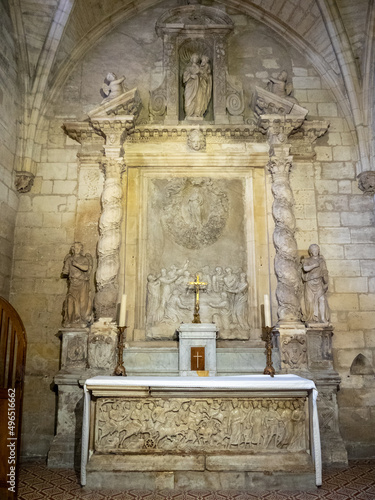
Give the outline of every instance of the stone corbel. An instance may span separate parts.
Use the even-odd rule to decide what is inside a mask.
[[[31,189],[33,185],[35,176],[34,174],[28,171],[16,171],[15,186],[18,192],[21,193],[25,193],[30,192]]]
[[[366,194],[375,195],[375,171],[366,171],[361,173],[357,176],[358,180],[358,188]]]

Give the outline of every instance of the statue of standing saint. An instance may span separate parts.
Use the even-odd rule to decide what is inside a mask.
[[[63,311],[63,327],[69,328],[74,326],[82,328],[88,326],[91,320],[92,310],[92,303],[90,289],[90,279],[93,266],[93,260],[90,253],[83,254],[83,245],[79,242],[75,242],[71,247],[69,252],[65,258],[62,272],[62,276],[68,278],[68,291],[64,302]]]
[[[304,284],[304,294],[305,316],[306,321],[314,323],[329,323],[330,317],[330,312],[327,299],[328,281],[328,272],[324,257],[320,255],[320,247],[316,244],[311,244],[308,250],[309,257],[302,260],[302,276]]]
[[[183,82],[185,86],[184,100],[184,106],[186,118],[202,118],[207,110],[211,98],[212,90],[212,80],[211,67],[207,56],[203,55],[199,64],[199,54],[192,54],[190,61],[183,74]]]

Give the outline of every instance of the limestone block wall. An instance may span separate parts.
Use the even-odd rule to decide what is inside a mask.
[[[81,241],[95,258],[100,210],[99,198],[103,183],[98,163],[78,160],[79,144],[66,136],[60,127],[64,121],[85,119],[86,113],[100,103],[99,89],[107,72],[125,73],[127,88],[138,87],[143,101],[141,120],[147,120],[149,92],[161,83],[162,45],[155,33],[155,20],[164,12],[165,5],[157,6],[123,23],[92,48],[77,65],[49,110],[41,140],[41,154],[34,185],[30,193],[24,193],[20,199],[15,236],[11,299],[25,323],[29,340],[25,391],[23,455],[45,457],[54,434],[56,405],[53,378],[59,368],[60,341],[57,336],[61,321],[61,312],[67,284],[60,276],[63,260],[73,241]],[[310,243],[318,243],[326,260],[330,276],[330,302],[335,333],[333,339],[335,367],[343,379],[339,397],[341,430],[351,456],[374,453],[373,427],[375,422],[374,379],[370,372],[375,369],[375,257],[374,201],[357,189],[356,172],[356,143],[333,93],[305,57],[264,26],[245,15],[228,10],[235,24],[234,34],[228,46],[229,71],[243,83],[247,119],[251,119],[250,101],[255,84],[264,87],[272,73],[286,69],[294,86],[294,95],[301,105],[309,109],[309,119],[320,118],[330,121],[329,132],[315,143],[316,158],[294,161],[291,177],[297,223],[296,237],[300,255],[306,255]],[[17,200],[8,175],[6,210],[10,210],[9,193]],[[272,199],[268,182],[267,205],[269,212]],[[275,278],[271,275],[271,282],[275,287]],[[273,223],[270,216],[270,236]]]
[[[17,123],[19,116],[19,109],[20,97],[17,78],[18,78],[15,41],[9,12],[5,2],[0,2],[0,44],[1,48],[0,59],[0,144],[1,148],[0,163],[0,211],[1,215],[0,232],[0,295],[8,299],[9,297],[11,272],[15,222],[18,204],[18,194],[14,186],[13,170],[17,136]]]
[[[28,344],[24,406],[25,416],[23,424],[23,453],[29,456],[45,456],[49,450],[50,442],[54,434],[56,411],[56,395],[53,389],[52,379],[59,369],[60,341],[57,335],[61,326],[63,302],[67,291],[66,280],[60,277],[64,258],[74,241],[81,241],[84,245],[84,251],[96,256],[97,224],[100,213],[99,195],[101,178],[98,164],[94,170],[87,168],[79,169],[77,155],[79,145],[71,140],[62,132],[60,119],[50,121],[43,138],[44,143],[33,188],[31,192],[21,197],[17,218],[16,239],[17,243],[14,250],[14,267],[12,283],[12,302],[19,311],[26,326],[28,337]],[[94,286],[92,278],[92,290]]]

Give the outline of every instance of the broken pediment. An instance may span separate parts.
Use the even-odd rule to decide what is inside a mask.
[[[88,115],[91,120],[106,117],[120,115],[132,115],[136,118],[138,116],[142,105],[141,99],[137,88],[134,88],[111,99],[105,99],[99,106],[88,113]]]
[[[295,118],[305,119],[308,113],[307,109],[299,105],[295,99],[285,95],[284,97],[262,88],[256,86],[255,90],[253,103],[254,107],[254,112],[257,117],[264,115],[291,115]]]
[[[218,9],[195,4],[196,5],[188,5],[168,10],[160,17],[156,25],[156,30],[158,35],[161,36],[166,33],[189,29],[205,29],[214,30],[226,28],[230,30],[233,29],[233,23],[230,17],[222,11]]]

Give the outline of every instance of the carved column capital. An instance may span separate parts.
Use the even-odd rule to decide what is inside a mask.
[[[374,195],[375,193],[375,171],[366,171],[361,173],[357,176],[358,180],[358,188],[366,194],[369,194]]]
[[[276,181],[278,176],[288,176],[292,168],[293,156],[289,154],[290,148],[289,143],[284,145],[279,145],[273,147],[270,153],[270,158],[267,167],[272,176],[274,182]]]

